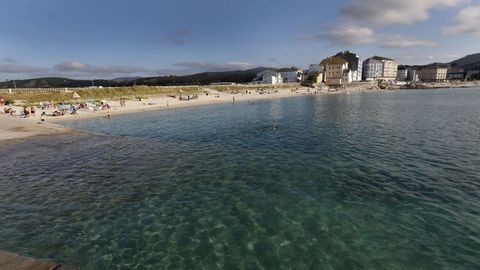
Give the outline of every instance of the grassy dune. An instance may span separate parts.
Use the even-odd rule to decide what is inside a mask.
[[[88,88],[74,90],[82,97],[78,101],[112,100],[117,100],[121,98],[128,99],[134,99],[140,97],[144,98],[151,97],[157,97],[169,95],[186,95],[199,94],[208,88],[218,91],[225,92],[243,91],[248,90],[253,91],[260,88],[274,88],[271,86],[246,86],[234,85],[232,86],[218,86],[198,87],[194,86],[186,87],[151,87],[145,86],[127,87],[105,88]],[[0,93],[0,98],[3,98],[4,100],[13,101],[17,104],[35,105],[41,102],[48,102],[53,101],[54,103],[74,101],[73,92],[20,92],[22,93],[4,94]],[[292,87],[290,86],[282,86],[285,87]]]

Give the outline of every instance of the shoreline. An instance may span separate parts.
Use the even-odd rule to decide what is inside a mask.
[[[111,106],[109,110],[97,111],[81,111],[76,115],[67,115],[56,117],[51,116],[45,117],[45,123],[40,122],[41,118],[39,112],[35,117],[25,118],[21,118],[16,116],[0,115],[0,143],[12,142],[39,136],[46,136],[70,133],[89,133],[84,131],[72,129],[61,124],[71,121],[84,120],[99,118],[107,118],[109,113],[112,117],[132,114],[165,110],[188,108],[199,106],[218,105],[232,103],[239,103],[307,96],[329,95],[357,93],[386,92],[399,91],[452,89],[450,88],[419,89],[384,90],[380,89],[350,89],[334,91],[320,91],[310,88],[287,88],[285,89],[278,89],[276,92],[263,94],[254,93],[248,94],[243,93],[237,94],[233,94],[215,91],[214,94],[206,95],[205,94],[199,95],[198,99],[183,101],[166,96],[162,97],[151,97],[141,101],[126,101],[126,107],[121,107],[118,101],[107,101]],[[22,107],[15,107],[16,111]]]
[[[84,120],[107,117],[109,113],[112,117],[139,113],[173,109],[188,108],[199,106],[218,105],[222,104],[250,102],[303,96],[308,95],[317,95],[314,90],[310,89],[310,94],[307,88],[303,88],[296,92],[291,89],[279,89],[277,93],[261,94],[256,93],[248,94],[231,94],[218,92],[210,95],[200,95],[198,99],[194,99],[187,101],[182,101],[168,97],[153,97],[140,101],[127,101],[125,107],[121,107],[118,101],[108,101],[111,106],[110,110],[98,111],[81,111],[76,115],[66,115],[57,117],[49,116],[45,117],[45,122],[42,123],[40,113],[33,117],[23,118],[16,116],[0,115],[0,143],[12,142],[39,136],[46,136],[70,133],[89,133],[80,130],[70,129],[61,124],[71,121]],[[345,91],[339,91],[327,93],[317,93],[320,94],[334,94],[345,93]],[[21,110],[21,107],[12,106],[17,110]]]

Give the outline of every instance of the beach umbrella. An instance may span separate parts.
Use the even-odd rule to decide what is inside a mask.
[[[75,99],[79,99],[82,97],[76,92],[73,93],[73,98]]]

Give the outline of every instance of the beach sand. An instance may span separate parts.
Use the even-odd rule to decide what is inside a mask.
[[[32,119],[27,119],[15,117],[0,115],[0,142],[15,139],[20,139],[34,136],[45,135],[51,135],[58,134],[70,131],[69,129],[61,127],[61,126],[45,124],[40,124],[36,121],[32,121]]]
[[[303,87],[290,87],[292,88],[270,89],[265,90],[263,94],[250,90],[247,94],[246,92],[234,94],[221,92],[206,88],[209,94],[199,94],[198,99],[182,100],[166,96],[145,98],[141,101],[129,100],[126,101],[126,106],[121,106],[119,100],[106,100],[110,107],[108,110],[92,111],[85,109],[78,111],[76,115],[67,114],[63,116],[43,116],[44,121],[41,121],[42,110],[38,108],[35,116],[25,118],[17,116],[4,115],[0,114],[0,142],[4,141],[31,137],[33,136],[58,134],[68,132],[80,132],[62,126],[62,123],[74,120],[80,120],[110,116],[114,117],[125,114],[138,113],[157,110],[163,110],[196,106],[243,102],[252,102],[260,100],[276,99],[309,95],[341,94],[357,92],[365,92],[378,91],[380,90],[352,89],[333,91],[329,91]],[[21,111],[22,107],[11,106],[17,112]],[[48,115],[52,115],[53,109],[45,110]],[[0,111],[3,113],[4,106],[0,106]]]
[[[126,106],[122,107],[118,101],[107,101],[111,108],[107,110],[97,111],[79,110],[77,115],[66,115],[57,117],[49,116],[44,117],[45,121],[41,122],[41,116],[42,110],[38,109],[34,117],[22,118],[20,116],[0,115],[0,141],[24,138],[41,135],[50,135],[73,131],[60,125],[62,122],[74,120],[78,120],[110,116],[113,117],[124,114],[136,113],[157,110],[180,108],[205,105],[230,103],[237,102],[251,102],[259,100],[282,98],[317,94],[316,90],[305,88],[293,89],[293,88],[286,89],[270,90],[262,94],[256,92],[232,94],[209,90],[209,95],[203,94],[199,95],[198,99],[193,99],[185,101],[170,97],[152,97],[140,101],[126,100]],[[17,112],[23,109],[20,107],[13,107]],[[48,115],[51,111],[46,110]],[[3,113],[3,106],[0,109]]]

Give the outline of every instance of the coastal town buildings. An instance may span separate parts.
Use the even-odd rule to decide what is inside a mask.
[[[391,81],[396,80],[397,76],[398,69],[398,65],[396,61],[392,59],[378,56],[374,56],[364,61],[363,66],[363,80],[370,81],[376,80],[380,80]]]
[[[322,83],[323,81],[323,72],[310,72],[305,75],[304,82],[309,83],[307,84],[317,85]]]
[[[319,64],[311,64],[308,69],[308,73],[315,73],[315,72],[319,73],[323,73],[323,66],[322,66]]]
[[[397,81],[404,82],[417,82],[418,80],[418,66],[407,66],[403,65],[398,67],[397,77]]]
[[[399,67],[398,70],[397,75],[397,79],[395,80],[400,81],[407,81],[408,77],[408,69],[404,67]]]
[[[468,67],[470,68],[466,68],[466,79],[472,80],[473,79],[480,80],[480,67]]]
[[[343,58],[334,56],[323,60],[320,65],[324,67],[324,76],[323,81],[328,85],[338,85],[347,84],[352,82],[352,72],[349,68],[348,61]]]
[[[439,64],[434,64],[430,65],[424,66],[419,69],[419,78],[421,81],[428,82],[436,82],[445,81],[447,78],[447,69],[446,67]]]
[[[309,84],[320,84],[323,82],[324,76],[324,68],[322,65],[318,64],[311,64],[308,69],[304,72],[304,79],[303,81]]]
[[[261,84],[270,84],[274,85],[283,83],[283,79],[281,74],[275,70],[271,69],[268,69],[264,71],[257,74],[257,79],[254,81]]]
[[[283,68],[278,70],[277,72],[280,74],[283,81],[283,83],[295,83],[302,82],[303,80],[303,70],[300,69],[295,67],[290,67],[292,68]]]
[[[419,81],[418,70],[418,68],[416,67],[407,67],[408,74],[407,77],[407,81],[410,82],[414,82],[414,83]]]
[[[340,52],[335,55],[335,57],[339,57],[345,59],[348,63],[348,67],[351,71],[351,81],[353,82],[362,80],[363,65],[363,61],[360,57],[360,56],[352,52],[347,50],[347,51]]]
[[[447,79],[450,80],[464,80],[466,77],[466,71],[465,69],[460,67],[456,64],[452,64],[447,67]]]

